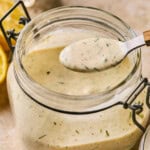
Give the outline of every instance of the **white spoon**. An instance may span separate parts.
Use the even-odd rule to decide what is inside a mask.
[[[78,41],[69,45],[62,50],[59,56],[60,62],[66,67],[72,70],[77,71],[89,72],[90,71],[99,71],[116,65],[122,61],[131,51],[137,48],[145,45],[150,46],[150,31],[145,31],[143,34],[130,40],[125,42],[121,42],[116,40],[103,38],[98,37],[90,38]]]

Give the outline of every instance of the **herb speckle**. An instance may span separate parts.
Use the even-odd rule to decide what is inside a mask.
[[[119,38],[118,39],[119,41],[123,41]]]
[[[139,114],[139,116],[142,120],[144,117],[144,115],[143,114]]]
[[[38,32],[38,29],[36,27],[33,31],[34,34]]]
[[[47,71],[46,74],[48,75],[52,72],[49,71]]]
[[[111,45],[108,43],[106,43],[106,46],[109,47]]]
[[[57,123],[55,122],[52,123],[55,125],[57,125]]]
[[[133,124],[129,123],[129,127],[130,126]]]
[[[131,119],[132,115],[131,111],[129,114],[129,119]]]
[[[108,131],[107,129],[106,131],[105,131],[107,136],[111,136],[110,135]]]
[[[104,62],[107,62],[109,60],[106,58],[105,57]]]
[[[93,68],[93,70],[97,71],[101,71],[97,68]]]
[[[40,114],[39,117],[40,118],[43,116]]]
[[[45,137],[47,135],[43,135],[38,138],[39,139],[41,139]]]
[[[74,131],[78,134],[79,134],[79,131],[77,130]]]
[[[138,105],[142,105],[144,104],[140,101],[138,101],[137,103]]]
[[[85,68],[86,70],[90,70],[89,69],[86,65]]]
[[[102,133],[102,129],[100,129],[100,133]]]
[[[38,32],[34,37],[34,39],[36,39],[40,37],[40,34]]]
[[[57,82],[60,84],[66,84],[63,82]]]

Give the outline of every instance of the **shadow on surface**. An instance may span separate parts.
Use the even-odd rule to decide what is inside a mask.
[[[7,107],[9,106],[8,94],[7,93],[6,81],[0,85],[0,111],[1,111]]]

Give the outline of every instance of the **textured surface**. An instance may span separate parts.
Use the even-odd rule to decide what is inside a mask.
[[[36,6],[29,9],[30,13],[34,16],[41,12],[50,8],[62,5],[79,5],[94,6],[108,11],[111,12],[121,18],[134,29],[137,33],[141,33],[141,32],[150,28],[150,22],[149,11],[150,1],[148,0],[136,0],[132,1],[128,0],[104,0],[106,1],[100,0],[59,0],[42,0],[44,1],[36,0],[39,2],[35,5]],[[7,97],[5,101],[3,95],[2,97],[2,93],[7,93],[5,91],[5,86],[4,84],[3,87],[0,87],[0,99],[1,103],[0,104],[0,150],[22,150],[19,146],[19,142],[17,138],[15,138],[15,134],[14,123],[11,111],[8,102]],[[142,54],[143,72],[143,76],[149,77],[150,80],[150,70],[149,66],[150,62],[150,49],[149,51],[147,47],[143,48],[142,49]],[[1,92],[2,88],[4,89],[3,92]],[[44,3],[45,1],[45,4],[41,4]],[[49,3],[49,5],[46,4]]]

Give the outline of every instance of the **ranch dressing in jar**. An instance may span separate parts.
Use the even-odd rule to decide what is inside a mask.
[[[41,15],[28,24],[22,32],[17,42],[13,62],[8,71],[8,89],[12,107],[16,122],[16,128],[24,149],[29,150],[100,150],[131,150],[142,134],[141,130],[134,124],[131,117],[132,113],[129,109],[125,109],[120,105],[115,106],[104,111],[93,112],[100,108],[102,108],[106,105],[113,104],[119,101],[125,101],[139,83],[141,78],[140,52],[136,51],[129,56],[121,63],[115,67],[101,72],[97,71],[91,73],[75,72],[64,67],[59,60],[59,55],[62,49],[72,43],[84,39],[100,36],[108,38],[121,38],[125,37],[132,38],[134,35],[121,21],[107,13],[96,9],[77,7],[70,7],[66,8],[61,8],[53,10]],[[143,110],[137,117],[138,121],[145,127],[149,116],[149,111],[144,102],[146,93],[144,90],[136,99],[136,103],[144,103]],[[105,20],[97,17],[97,16],[105,17]],[[116,24],[110,23],[111,18]],[[112,28],[118,29],[118,31],[112,30]],[[86,112],[84,115],[80,112]]]

